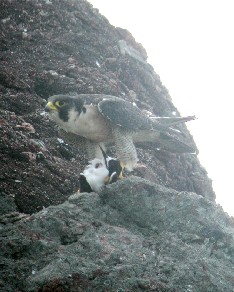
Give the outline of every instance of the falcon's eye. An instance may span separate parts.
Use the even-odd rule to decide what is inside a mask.
[[[57,101],[55,102],[56,106],[61,107],[65,105],[65,102],[63,101]]]

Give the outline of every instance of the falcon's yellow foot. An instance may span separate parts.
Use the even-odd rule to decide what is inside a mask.
[[[126,165],[124,162],[120,161],[120,165],[122,169],[118,177],[118,179],[123,179],[124,178],[123,173],[124,169]]]
[[[134,168],[135,170],[140,169],[147,169],[147,166],[145,164],[141,163],[137,163],[135,167]]]

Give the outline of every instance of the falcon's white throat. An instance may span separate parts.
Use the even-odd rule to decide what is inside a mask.
[[[111,133],[110,127],[108,123],[99,112],[95,106],[87,106],[85,112],[82,111],[80,114],[74,109],[70,109],[68,113],[68,120],[69,121],[65,122],[61,119],[60,119],[57,111],[52,111],[50,114],[52,119],[64,130],[86,138],[96,142],[109,141]]]

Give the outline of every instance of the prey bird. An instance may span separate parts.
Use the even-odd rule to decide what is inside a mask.
[[[95,158],[96,159],[91,160],[82,173],[80,173],[79,184],[80,184],[79,191],[82,192],[99,192],[100,190],[104,185],[113,183],[122,178],[122,174],[123,168],[121,164],[120,160],[111,157],[106,154],[104,150],[100,147],[100,149],[103,155],[103,159],[99,159]]]
[[[85,138],[87,154],[89,159],[102,159],[103,155],[99,145],[104,149],[106,144],[114,143],[116,151],[117,157],[121,162],[122,166],[131,171],[136,166],[138,161],[136,149],[134,143],[137,142],[151,142],[155,143],[157,148],[161,148],[173,153],[192,153],[196,152],[193,148],[174,137],[177,131],[171,127],[175,124],[195,119],[195,116],[183,117],[157,117],[151,116],[145,113],[132,103],[120,98],[113,96],[101,94],[82,94],[74,96],[61,94],[49,97],[45,110],[49,113],[50,118],[56,122],[60,128],[70,135],[81,136]]]

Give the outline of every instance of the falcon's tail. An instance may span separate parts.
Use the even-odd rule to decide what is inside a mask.
[[[163,149],[167,150],[173,153],[185,153],[198,154],[198,150],[181,141],[174,137],[167,134],[161,133],[160,134],[160,138],[159,143]]]
[[[175,137],[167,133],[165,133],[154,131],[137,131],[139,132],[135,133],[134,132],[133,139],[135,142],[146,143],[148,142],[153,143],[155,148],[166,150],[172,153],[187,153],[198,154],[198,150],[181,141]]]

